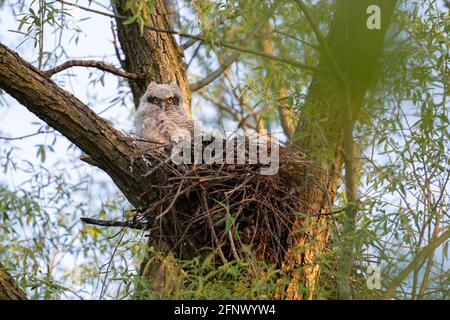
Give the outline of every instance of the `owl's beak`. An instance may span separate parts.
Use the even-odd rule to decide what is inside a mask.
[[[165,111],[166,111],[166,107],[164,102],[161,102],[160,104],[160,108],[164,110]]]

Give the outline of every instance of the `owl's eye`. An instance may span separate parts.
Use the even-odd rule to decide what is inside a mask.
[[[173,102],[174,101],[173,98],[168,98],[167,100],[167,104],[171,105]]]
[[[158,104],[160,102],[158,98],[154,97],[148,97],[147,100],[148,102],[154,104]]]

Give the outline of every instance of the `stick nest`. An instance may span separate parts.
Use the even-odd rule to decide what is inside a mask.
[[[295,219],[303,214],[298,210],[301,206],[301,195],[307,187],[309,177],[315,177],[314,170],[319,170],[304,154],[296,150],[280,147],[280,169],[276,175],[260,175],[261,164],[175,164],[171,161],[169,148],[154,148],[143,154],[149,166],[149,173],[158,177],[159,184],[151,185],[144,195],[153,194],[155,198],[151,205],[144,209],[136,216],[135,221],[146,224],[151,236],[156,240],[161,240],[168,244],[176,256],[182,259],[211,252],[211,247],[217,258],[224,263],[231,259],[241,261],[250,252],[257,257],[271,263],[280,263],[285,255],[291,229]]]

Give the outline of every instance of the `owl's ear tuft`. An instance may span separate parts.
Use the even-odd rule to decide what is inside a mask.
[[[174,92],[181,96],[182,94],[181,90],[177,83],[176,82],[172,82],[170,85]]]
[[[153,87],[158,85],[158,83],[154,81],[152,81],[148,84],[147,88]]]
[[[172,81],[170,84],[171,87],[176,89],[179,90],[179,87],[176,81]]]

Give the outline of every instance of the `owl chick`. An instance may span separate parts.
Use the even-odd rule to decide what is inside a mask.
[[[143,148],[150,149],[158,146],[173,145],[182,141],[190,137],[193,127],[192,121],[185,110],[184,105],[185,100],[181,91],[176,83],[168,84],[159,84],[155,82],[151,82],[148,86],[147,90],[140,100],[134,122],[135,132],[139,139],[146,140],[139,143]]]

